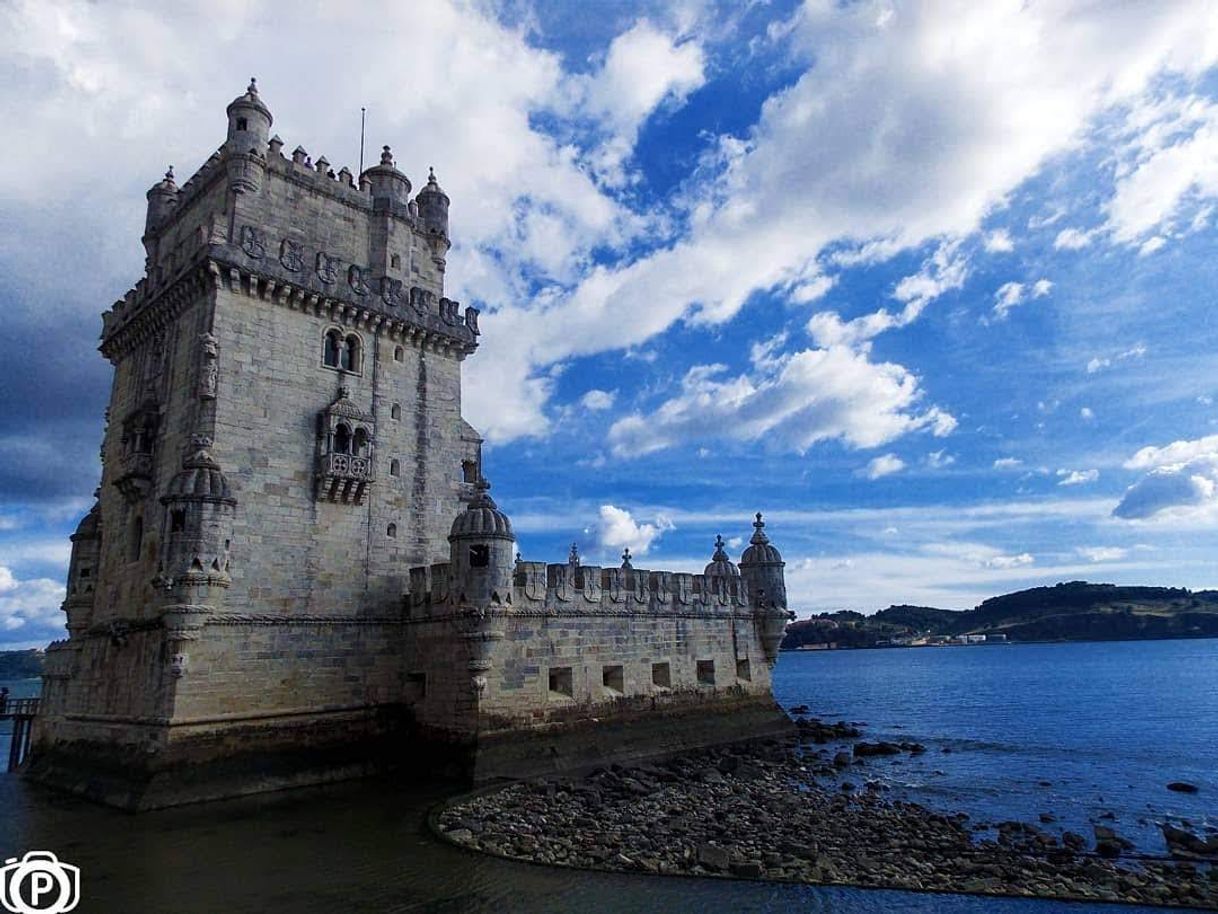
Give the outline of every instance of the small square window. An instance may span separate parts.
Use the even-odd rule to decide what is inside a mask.
[[[573,679],[571,667],[556,667],[549,670],[548,680],[551,697],[558,695],[569,697],[573,697]]]
[[[670,665],[668,662],[652,663],[652,682],[654,686],[662,688],[671,688],[671,678]]]
[[[605,665],[602,671],[602,680],[604,688],[608,691],[620,695],[624,692],[624,670],[622,665]]]
[[[736,675],[738,680],[751,681],[751,668],[749,659],[739,659],[736,663]]]
[[[715,685],[715,668],[714,661],[710,660],[697,660],[696,667],[697,680],[700,685]]]
[[[488,567],[490,562],[490,550],[489,546],[483,545],[474,545],[470,547],[470,566],[478,568]]]

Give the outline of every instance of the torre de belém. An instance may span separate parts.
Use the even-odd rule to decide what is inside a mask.
[[[432,174],[416,194],[386,146],[378,163],[356,176],[271,135],[272,117],[254,83],[227,107],[227,140],[179,187],[171,172],[147,192],[146,275],[104,315],[100,351],[114,366],[97,501],[73,536],[65,609],[69,637],[50,646],[27,777],[112,804],[143,809],[339,779],[391,768],[442,771],[476,781],[568,771],[775,732],[787,722],[771,696],[771,673],[788,619],[782,562],[758,514],[752,539],[737,566],[719,543],[703,575],[657,571],[584,565],[575,553],[558,565],[521,560],[509,518],[493,501],[483,474],[480,437],[461,415],[461,365],[479,344],[478,312],[444,296],[450,201]]]

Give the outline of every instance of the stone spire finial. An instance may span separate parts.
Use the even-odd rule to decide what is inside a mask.
[[[623,550],[622,557],[622,569],[632,569],[631,559],[632,557],[629,547],[627,547]]]
[[[249,85],[247,88],[247,93],[256,97],[258,96],[258,91],[256,83],[256,77],[251,77]]]
[[[711,561],[731,561],[725,551],[725,542],[720,534],[717,534],[715,541],[715,550]]]
[[[568,563],[572,566],[580,566],[580,557],[578,549],[578,545],[576,542],[572,542],[569,550]]]
[[[168,167],[164,177],[165,182],[174,183],[174,171],[172,163]]]
[[[433,166],[429,166],[429,170],[428,181],[429,184],[434,184],[438,183],[435,175]]]
[[[769,543],[768,537],[764,532],[765,523],[763,521],[761,512],[757,512],[755,516],[755,520],[754,524],[755,532],[751,538],[750,542],[754,544],[765,544]]]
[[[383,166],[393,167],[394,162],[390,146],[388,145],[384,145],[381,152],[380,163]]]

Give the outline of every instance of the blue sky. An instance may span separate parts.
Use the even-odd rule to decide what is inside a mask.
[[[484,309],[482,349],[466,363],[465,414],[487,436],[486,469],[530,559],[559,561],[576,540],[589,561],[610,562],[628,545],[642,568],[700,569],[720,532],[739,550],[759,509],[786,558],[791,603],[798,613],[914,602],[962,609],[1011,589],[1071,579],[1218,587],[1218,331],[1214,237],[1218,185],[1218,11],[1213,4],[782,2],[360,4],[278,5],[230,0],[198,6],[17,2],[0,9],[0,112],[12,130],[0,183],[0,405],[0,647],[42,644],[59,635],[69,533],[91,502],[110,370],[95,350],[100,313],[140,277],[144,192],[171,162],[184,178],[223,140],[224,107],[254,73],[286,144],[355,167],[360,105],[369,108],[369,149],[387,142],[416,185],[432,164],[453,201],[449,293]]]

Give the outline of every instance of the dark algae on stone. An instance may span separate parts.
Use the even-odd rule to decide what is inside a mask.
[[[703,750],[645,766],[601,768],[579,779],[521,782],[460,798],[434,813],[433,828],[453,843],[477,851],[541,864],[665,875],[693,875],[930,891],[1103,901],[1213,909],[1218,907],[1218,867],[1204,854],[1218,850],[1218,842],[1173,827],[1166,837],[1174,858],[1142,855],[1110,827],[1096,826],[1093,843],[1073,831],[1062,834],[1020,821],[977,826],[964,813],[946,814],[915,803],[887,798],[879,781],[866,779],[868,751],[847,753],[841,741],[859,736],[854,726],[803,720],[796,736]],[[846,793],[836,777],[847,764],[863,786]],[[916,752],[920,746],[889,744],[897,752]]]

